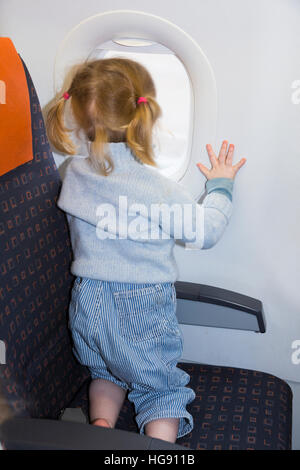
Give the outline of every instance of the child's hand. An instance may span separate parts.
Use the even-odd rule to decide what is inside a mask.
[[[234,151],[234,145],[232,144],[229,145],[228,154],[227,150],[228,141],[223,141],[219,155],[219,157],[217,158],[210,144],[206,145],[206,148],[212,165],[212,169],[210,170],[200,163],[197,163],[197,165],[200,170],[208,180],[215,178],[229,178],[233,179],[238,171],[244,164],[247,160],[245,158],[241,159],[236,165],[232,166],[232,159]]]

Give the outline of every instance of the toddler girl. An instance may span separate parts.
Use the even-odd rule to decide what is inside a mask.
[[[119,58],[112,58],[86,62],[78,67],[69,88],[63,91],[50,109],[47,118],[48,136],[54,147],[65,154],[74,155],[67,167],[58,203],[59,207],[67,213],[74,259],[70,271],[76,276],[69,309],[69,322],[74,344],[74,353],[79,361],[89,368],[92,380],[89,391],[90,409],[90,423],[114,428],[127,391],[129,400],[134,403],[137,424],[141,433],[172,442],[193,430],[193,418],[185,407],[195,399],[194,391],[186,386],[191,378],[187,373],[176,366],[182,354],[183,340],[176,316],[176,294],[174,283],[178,274],[173,252],[175,239],[180,239],[191,248],[206,249],[214,245],[221,236],[231,215],[233,178],[245,160],[232,167],[233,146],[224,141],[218,159],[209,144],[207,149],[212,165],[211,171],[199,163],[199,168],[207,178],[206,188],[208,193],[202,205],[196,203],[185,188],[160,174],[155,168],[152,143],[153,126],[161,114],[153,81],[147,69],[135,61]],[[89,143],[89,156],[85,158],[78,156],[65,122],[65,114],[67,101],[77,128]],[[187,209],[183,218],[182,209]]]

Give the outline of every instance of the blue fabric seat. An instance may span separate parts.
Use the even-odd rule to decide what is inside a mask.
[[[90,380],[88,371],[77,363],[71,351],[71,338],[67,325],[67,315],[73,278],[69,270],[72,255],[67,223],[64,213],[57,208],[56,203],[61,183],[49,145],[37,95],[28,71],[23,63],[26,74],[31,106],[34,159],[10,172],[0,177],[0,242],[1,246],[0,277],[0,338],[6,344],[6,363],[0,366],[1,392],[16,415],[20,417],[57,419],[64,408],[71,407],[82,407],[88,414],[88,387]],[[292,394],[290,387],[282,380],[265,373],[233,368],[180,363],[179,367],[187,371],[191,377],[190,385],[196,393],[196,398],[188,409],[194,417],[194,429],[190,434],[178,440],[179,444],[191,449],[287,449],[291,448]],[[126,399],[116,427],[122,430],[137,432],[132,405]]]
[[[280,379],[269,374],[244,369],[195,364],[180,363],[179,366],[191,375],[190,387],[195,391],[196,395],[195,401],[188,406],[188,410],[194,417],[194,428],[191,433],[177,440],[177,444],[193,449],[204,450],[272,450],[282,450],[291,448],[292,404],[292,392],[287,383]],[[128,401],[123,408],[117,426],[118,428],[132,430],[136,429],[133,419],[133,409]]]
[[[291,448],[292,430],[292,391],[286,382],[270,374],[252,370],[190,363],[179,363],[178,366],[187,372],[191,377],[190,386],[196,392],[196,398],[187,408],[194,418],[194,428],[192,432],[176,441],[180,445],[190,449],[203,450],[286,450]],[[139,432],[134,417],[134,407],[126,398],[116,425],[117,429],[135,432]],[[72,407],[81,407],[88,418],[87,381],[86,386],[70,405]]]
[[[32,122],[32,138],[34,159],[16,168],[0,177],[0,242],[1,250],[0,273],[0,339],[6,343],[6,364],[0,366],[2,392],[17,413],[24,416],[55,418],[88,377],[86,370],[79,366],[71,353],[71,341],[66,321],[70,292],[73,280],[69,270],[72,255],[65,214],[55,205],[61,182],[47,139],[38,98],[33,83],[24,63],[30,99]]]

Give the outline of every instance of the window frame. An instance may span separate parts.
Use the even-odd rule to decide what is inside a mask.
[[[178,182],[187,188],[197,201],[203,191],[206,179],[196,166],[197,161],[209,164],[205,146],[208,142],[215,146],[217,115],[217,88],[213,70],[205,54],[197,42],[187,33],[178,26],[165,19],[155,15],[144,12],[131,10],[114,10],[94,15],[83,20],[68,33],[60,45],[56,55],[54,69],[54,88],[55,94],[61,88],[66,71],[72,66],[85,60],[97,46],[110,40],[127,37],[144,39],[161,44],[171,50],[182,63],[189,77],[191,86],[191,111],[193,119],[190,126],[192,130],[187,157],[189,163],[184,173]]]

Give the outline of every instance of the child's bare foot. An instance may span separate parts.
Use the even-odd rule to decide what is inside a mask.
[[[90,423],[93,425],[99,426],[103,427],[112,428],[112,427],[109,422],[105,419],[102,418],[98,418],[94,420]]]

